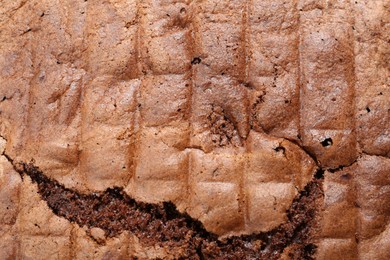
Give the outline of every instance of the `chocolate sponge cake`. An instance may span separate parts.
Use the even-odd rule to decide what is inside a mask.
[[[390,4],[387,0],[342,1],[338,0],[231,0],[73,0],[55,1],[17,0],[0,3],[0,259],[383,259],[390,259]]]

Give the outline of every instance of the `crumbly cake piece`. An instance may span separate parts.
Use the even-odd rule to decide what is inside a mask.
[[[0,95],[0,127],[2,154],[0,158],[0,237],[1,258],[141,258],[243,258],[390,259],[389,208],[390,153],[389,28],[389,5],[386,0],[366,1],[280,1],[149,1],[132,0],[126,1],[20,1],[8,2],[0,7]]]

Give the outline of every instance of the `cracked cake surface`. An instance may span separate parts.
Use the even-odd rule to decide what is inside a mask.
[[[390,7],[388,1],[282,0],[221,1],[121,0],[57,1],[15,0],[0,4],[0,210],[0,259],[120,259],[127,258],[150,259],[390,259],[390,75],[389,71]]]

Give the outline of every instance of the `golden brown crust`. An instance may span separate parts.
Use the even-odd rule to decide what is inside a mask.
[[[122,187],[127,194],[139,201],[153,203],[172,201],[178,209],[201,221],[207,230],[222,237],[270,231],[289,221],[287,212],[293,201],[318,172],[323,170],[324,201],[318,205],[318,225],[311,237],[317,246],[316,258],[388,259],[390,214],[389,175],[390,136],[389,103],[389,5],[386,0],[366,1],[256,1],[136,1],[20,1],[8,2],[0,7],[0,142],[5,155],[0,157],[0,234],[3,257],[85,258],[78,253],[84,251],[95,257],[137,256],[141,258],[166,257],[172,253],[156,246],[147,248],[130,233],[106,240],[99,230],[87,230],[53,214],[37,193],[36,187],[13,169],[17,161],[33,162],[49,177],[81,193],[102,192],[111,187]],[[285,250],[285,257],[289,257],[296,247],[292,246]],[[97,244],[105,239],[105,247]]]

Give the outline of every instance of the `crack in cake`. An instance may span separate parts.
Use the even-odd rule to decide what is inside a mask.
[[[22,176],[26,173],[38,187],[38,191],[41,196],[53,213],[81,226],[87,226],[90,230],[91,237],[95,239],[98,244],[104,243],[105,238],[117,236],[124,231],[129,231],[134,234],[146,245],[159,245],[169,247],[171,251],[179,248],[185,251],[180,254],[180,258],[191,258],[196,255],[200,258],[251,258],[278,259],[285,248],[290,247],[295,249],[288,255],[297,259],[311,259],[316,246],[309,242],[312,229],[315,225],[314,218],[317,210],[316,206],[323,198],[321,187],[321,181],[310,181],[294,200],[287,212],[288,221],[269,231],[240,236],[232,236],[220,241],[217,235],[206,231],[201,222],[192,218],[188,215],[179,212],[173,203],[167,202],[160,204],[150,204],[136,201],[128,196],[121,188],[112,188],[100,193],[81,194],[71,189],[67,189],[57,182],[48,178],[37,168],[32,164],[19,163],[14,164],[15,168]],[[94,229],[102,230],[103,235],[97,235],[92,234]]]
[[[67,259],[176,258],[317,259],[390,259],[390,166],[389,17],[390,7],[386,0],[337,1],[331,0],[171,1],[131,0],[55,1],[17,0],[0,5],[0,129],[2,153],[0,157],[0,258]]]

